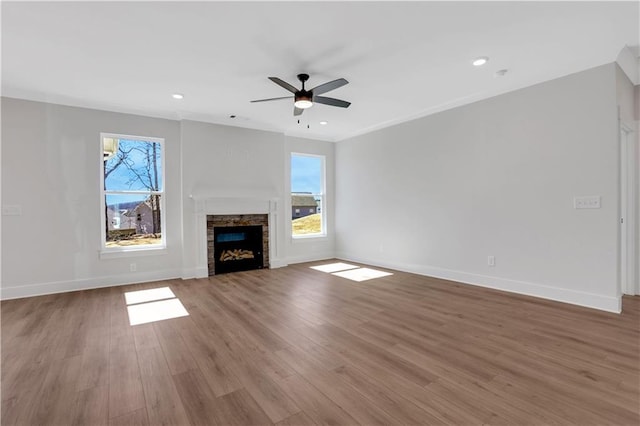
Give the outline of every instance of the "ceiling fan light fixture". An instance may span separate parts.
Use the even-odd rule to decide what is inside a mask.
[[[302,109],[306,109],[311,107],[312,105],[313,107],[312,97],[309,95],[305,94],[295,95],[295,101],[294,103],[295,107]]]
[[[311,101],[307,100],[299,100],[294,103],[294,104],[297,108],[304,109],[310,108],[313,104]]]

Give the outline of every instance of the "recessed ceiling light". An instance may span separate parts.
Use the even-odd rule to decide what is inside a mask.
[[[474,60],[473,60],[472,64],[477,67],[485,65],[488,62],[489,58],[487,57],[479,57]]]
[[[176,93],[172,94],[172,96],[174,99],[183,99],[184,97],[184,95],[179,93]]]
[[[320,121],[319,124],[323,125],[327,125],[328,123],[328,121]]]

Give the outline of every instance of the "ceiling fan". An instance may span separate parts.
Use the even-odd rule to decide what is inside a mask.
[[[320,85],[308,90],[305,89],[305,83],[309,78],[309,74],[298,74],[297,77],[302,83],[302,89],[299,90],[292,85],[276,77],[269,77],[270,80],[294,94],[294,96],[281,97],[256,100],[251,100],[252,103],[294,98],[294,116],[298,116],[302,114],[304,110],[312,106],[316,103],[344,108],[348,108],[351,103],[343,100],[321,96],[317,96],[348,84],[347,80],[343,78],[337,79]]]

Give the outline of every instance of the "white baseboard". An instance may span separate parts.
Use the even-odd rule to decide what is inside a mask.
[[[317,253],[309,255],[301,256],[293,256],[287,257],[287,264],[295,264],[308,262],[319,261],[327,260],[336,258],[335,253],[331,252],[332,253]]]
[[[270,266],[269,264],[270,269],[275,269],[284,267],[288,266],[288,262],[286,260],[280,259],[270,259]]]
[[[583,292],[557,287],[515,280],[439,268],[421,265],[396,263],[392,262],[382,262],[351,255],[341,252],[335,256],[339,259],[392,269],[400,271],[438,278],[520,294],[567,303],[620,314],[622,307],[621,297],[613,297]]]
[[[194,268],[186,268],[182,269],[181,277],[184,280],[198,278],[196,273],[196,269]]]
[[[208,267],[195,267],[193,271],[193,277],[198,278],[207,278],[209,275]],[[185,279],[187,278],[182,278]]]
[[[179,278],[181,277],[181,270],[162,270],[160,271],[140,272],[103,277],[43,283],[25,285],[3,286],[0,290],[0,300],[6,300],[60,293],[99,288],[117,286]]]

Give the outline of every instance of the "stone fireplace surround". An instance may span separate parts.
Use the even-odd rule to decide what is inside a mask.
[[[262,193],[245,193],[232,195],[222,194],[194,195],[190,196],[194,203],[195,229],[196,240],[198,245],[196,265],[196,278],[204,278],[209,276],[207,241],[207,216],[224,215],[255,215],[266,214],[268,223],[268,261],[265,265],[271,268],[283,266],[278,251],[280,245],[279,241],[282,237],[278,231],[278,217],[279,199],[268,194]]]

